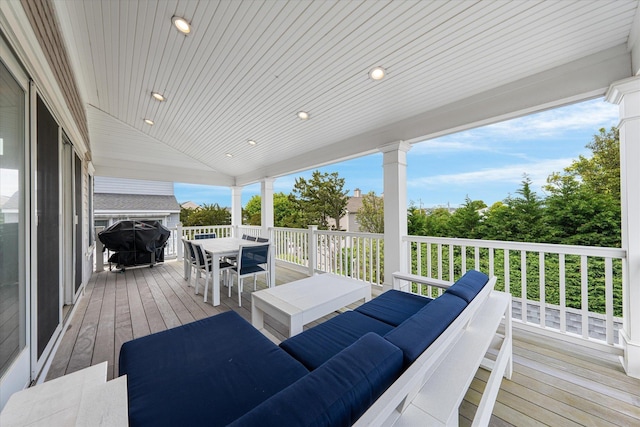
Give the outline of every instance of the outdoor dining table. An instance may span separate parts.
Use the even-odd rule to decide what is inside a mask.
[[[229,238],[214,238],[210,239],[188,240],[192,243],[199,244],[206,253],[210,254],[212,258],[213,282],[213,306],[218,306],[220,303],[220,270],[219,266],[221,258],[225,257],[238,256],[239,252],[240,246],[263,245],[266,243],[251,241],[244,239],[231,237]],[[270,277],[269,283],[275,285],[275,259],[270,250],[269,261],[269,271]],[[185,255],[184,260],[184,277],[187,278],[189,266],[189,260]]]

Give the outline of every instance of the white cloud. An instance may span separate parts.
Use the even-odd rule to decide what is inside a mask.
[[[523,180],[523,175],[526,174],[530,177],[534,185],[541,186],[546,183],[546,178],[553,172],[560,172],[574,160],[572,158],[562,159],[544,160],[539,162],[509,165],[502,167],[462,173],[456,174],[445,174],[408,180],[408,186],[413,187],[423,187],[426,185],[462,185],[477,184],[493,182],[504,182],[519,183]]]
[[[618,121],[618,106],[607,103],[602,100],[597,100],[551,110],[487,126],[480,130],[489,134],[507,136],[514,139],[534,139],[543,136],[549,136],[558,135],[564,132],[580,129],[586,129],[594,131],[601,127],[609,127]]]
[[[409,152],[412,155],[419,155],[436,153],[457,152],[484,151],[495,151],[495,149],[486,145],[486,142],[475,138],[475,141],[460,141],[460,134],[458,134],[458,140],[450,140],[446,137],[439,138],[414,144]]]

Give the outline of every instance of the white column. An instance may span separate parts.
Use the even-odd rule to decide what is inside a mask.
[[[242,187],[238,186],[231,187],[232,196],[231,205],[231,214],[232,236],[238,237],[238,227],[242,225]]]
[[[273,184],[276,179],[270,178],[264,178],[261,183],[261,222],[262,230],[261,235],[267,237],[269,236],[269,229],[274,227],[274,214],[273,191]]]
[[[610,87],[606,97],[607,101],[620,105],[620,119],[619,128],[621,161],[620,166],[621,184],[622,232],[622,247],[627,251],[627,266],[623,288],[623,327],[620,331],[620,341],[623,346],[624,354],[622,360],[625,371],[629,376],[640,378],[640,167],[640,99],[640,75],[614,83]]]
[[[407,169],[406,155],[411,147],[409,143],[400,141],[387,144],[378,149],[383,153],[384,197],[384,279],[385,289],[393,285],[392,273],[406,269],[406,249],[402,242],[402,237],[407,235]]]

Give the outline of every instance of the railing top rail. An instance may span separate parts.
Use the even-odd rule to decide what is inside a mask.
[[[272,227],[271,229],[275,230],[276,231],[291,231],[308,232],[309,229],[307,228],[297,228],[279,227]]]
[[[450,245],[513,250],[550,253],[557,254],[580,255],[614,258],[626,258],[626,252],[623,248],[600,247],[539,243],[519,242],[453,238],[434,237],[424,236],[403,236],[403,242],[432,243]]]
[[[185,230],[193,230],[205,228],[230,228],[233,226],[229,225],[207,225],[205,226],[183,226],[182,229]],[[176,227],[172,228],[174,229],[178,228]]]
[[[366,238],[380,239],[384,239],[384,234],[378,233],[354,232],[339,231],[329,230],[318,230],[317,233],[322,234],[340,236],[346,236]]]

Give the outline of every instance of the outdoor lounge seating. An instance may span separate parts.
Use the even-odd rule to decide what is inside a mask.
[[[120,375],[128,375],[129,420],[131,425],[234,425],[238,426],[315,425],[351,425],[364,415],[376,425],[397,415],[395,398],[412,397],[417,392],[412,382],[417,378],[420,390],[423,383],[416,371],[445,364],[475,318],[486,318],[493,294],[502,294],[491,290],[496,280],[471,270],[437,299],[431,299],[395,290],[388,292],[353,311],[349,311],[276,345],[233,311],[124,343],[120,353]],[[482,346],[475,342],[472,353],[481,352],[481,361],[496,332],[493,323]],[[385,392],[402,383],[402,391],[389,398]],[[499,324],[502,317],[498,311],[490,317]],[[451,401],[457,415],[459,402]],[[309,353],[319,352],[311,361]],[[477,370],[480,361],[471,370]]]

